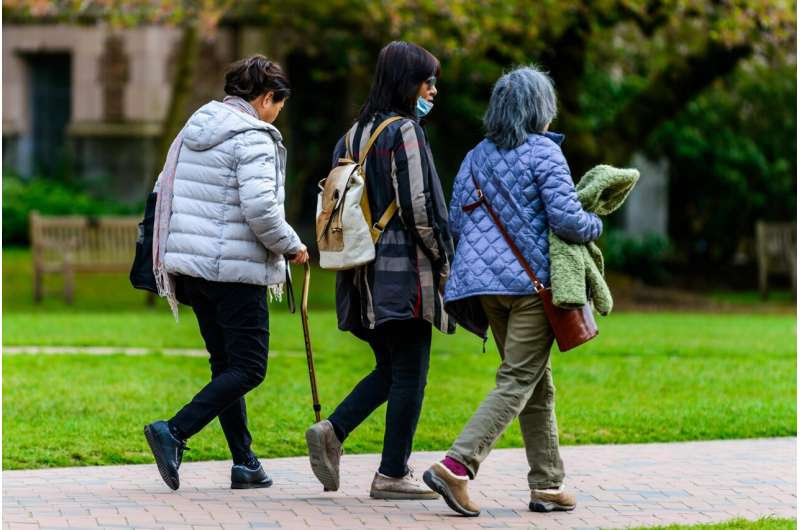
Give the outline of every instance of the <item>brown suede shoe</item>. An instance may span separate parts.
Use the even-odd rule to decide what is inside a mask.
[[[340,458],[343,451],[342,446],[335,434],[332,424],[327,420],[322,420],[309,428],[306,432],[306,439],[308,447],[311,467],[315,475],[323,485],[325,491],[337,491],[340,483],[340,476],[339,472]]]
[[[471,517],[478,516],[480,512],[480,508],[470,500],[467,489],[469,479],[466,477],[460,477],[456,475],[439,462],[437,462],[426,471],[423,476],[424,482],[433,490],[441,495],[449,507],[458,513],[465,516]]]
[[[574,495],[564,491],[563,486],[557,489],[540,490],[536,489],[532,490],[531,495],[531,501],[529,505],[530,510],[536,512],[567,511],[575,510],[576,504],[576,500]]]

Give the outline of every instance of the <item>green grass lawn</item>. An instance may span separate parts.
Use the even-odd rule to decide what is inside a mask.
[[[580,349],[553,357],[561,437],[564,444],[642,442],[796,435],[796,390],[795,319],[793,315],[622,314],[600,319],[601,336]],[[145,462],[152,461],[141,433],[143,423],[171,415],[209,379],[207,360],[154,354],[140,357],[73,355],[3,355],[3,469],[53,466]],[[203,348],[191,310],[183,307],[181,322],[176,324],[163,305],[147,310],[142,295],[127,286],[124,274],[79,278],[76,307],[71,308],[51,297],[40,308],[30,302],[29,273],[26,279],[26,252],[4,252],[3,345],[35,344]],[[247,397],[256,452],[264,457],[305,454],[303,431],[313,419],[300,318],[275,305],[271,314],[271,358],[266,382]],[[478,339],[461,330],[454,337],[435,334],[429,383],[415,450],[445,450],[492,385],[498,357],[491,340],[484,355]],[[365,344],[336,329],[331,292],[331,274],[314,272],[311,326],[323,412],[327,413],[372,366],[372,356]],[[229,458],[217,422],[191,440],[188,460]],[[348,452],[376,452],[381,448],[383,410],[379,410],[347,441]],[[500,447],[521,446],[519,428],[513,425],[499,442]]]
[[[649,530],[746,530],[792,530],[797,528],[797,521],[793,519],[763,518],[753,521],[742,519],[736,519],[720,523],[692,525],[675,525],[652,527],[642,527],[633,530],[643,530],[646,528]]]
[[[638,315],[619,314],[602,321],[602,335],[583,348],[553,357],[554,376],[558,390],[558,413],[563,443],[617,443],[795,435],[796,400],[793,318],[778,316]],[[141,357],[70,355],[56,356],[4,355],[3,386],[4,468],[135,462],[147,462],[150,458],[140,431],[144,422],[169,416],[209,379],[206,359],[155,355]],[[312,418],[300,322],[297,316],[278,312],[272,316],[271,358],[267,381],[248,396],[257,453],[263,456],[300,455],[305,451],[302,432]],[[415,448],[420,449],[445,449],[493,383],[497,354],[492,342],[482,355],[480,341],[461,331],[455,337],[435,336],[427,396]],[[35,324],[8,314],[4,318],[18,324],[10,338],[28,334],[22,342],[31,342],[39,334],[60,338],[53,343],[94,343],[202,347],[189,312],[179,326],[166,315],[137,319],[136,313],[83,317],[58,313],[40,316],[47,324]],[[312,315],[312,328],[321,398],[326,413],[371,368],[372,355],[363,343],[335,329],[335,313],[319,310]],[[226,458],[228,454],[217,423],[192,440],[190,459]],[[378,412],[348,440],[349,452],[379,451],[382,439],[382,411]],[[500,447],[521,446],[518,428],[512,427],[501,440]]]
[[[774,307],[780,307],[791,308],[795,306],[795,302],[793,294],[790,290],[786,289],[780,290],[772,289],[768,294],[767,298],[763,299],[759,291],[755,290],[739,291],[717,291],[710,293],[710,298],[717,302],[735,305],[753,306],[756,305],[770,305]]]

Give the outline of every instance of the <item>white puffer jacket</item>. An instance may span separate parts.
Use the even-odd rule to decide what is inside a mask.
[[[196,111],[187,122],[175,174],[174,193],[165,260],[166,269],[169,273],[197,277],[212,281],[244,283],[273,287],[273,295],[286,278],[284,255],[296,253],[302,245],[298,235],[286,221],[284,208],[286,153],[280,132],[273,126],[220,102],[212,101]]]

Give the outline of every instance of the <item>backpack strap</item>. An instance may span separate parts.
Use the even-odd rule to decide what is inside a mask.
[[[369,207],[366,178],[364,180],[364,191],[361,201],[361,207],[369,227],[374,244],[379,239],[386,226],[399,208],[397,201],[393,200],[377,222],[373,224],[371,211]],[[394,122],[404,119],[402,116],[393,116],[381,122],[372,134],[369,139],[363,153],[359,153],[359,160],[356,164],[363,169],[368,153],[381,133],[387,126]],[[350,131],[349,130],[345,138],[345,145],[347,150],[347,154],[352,158]]]
[[[351,132],[354,133],[355,127],[352,127],[345,135],[344,139],[344,143],[346,151],[344,159],[340,158],[338,162],[342,163],[346,161],[349,162],[353,161],[351,146]]]
[[[370,150],[382,131],[389,125],[394,122],[404,119],[402,116],[393,116],[381,122],[375,130],[370,137],[363,153],[359,153],[359,159],[358,164],[363,167],[366,160],[368,154]]]
[[[381,217],[378,222],[372,224],[370,230],[374,244],[379,239],[386,226],[394,215],[399,210],[399,206],[396,200],[393,200],[389,206]]]

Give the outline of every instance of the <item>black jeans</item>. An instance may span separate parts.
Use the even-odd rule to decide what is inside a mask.
[[[374,351],[376,365],[372,372],[363,378],[328,418],[339,435],[345,438],[379,406],[388,400],[385,424],[384,444],[379,472],[390,477],[402,477],[408,472],[407,463],[410,456],[414,437],[423,401],[429,365],[432,328],[430,323],[423,320],[410,320],[392,321],[378,326],[373,330],[359,330],[353,334],[368,342]]]
[[[179,300],[192,306],[210,357],[211,381],[169,421],[183,439],[188,439],[218,416],[235,464],[245,463],[252,455],[250,448],[252,439],[248,429],[244,395],[262,382],[266,374],[269,331],[266,287],[246,284],[213,282],[186,276],[179,276],[176,287]]]

